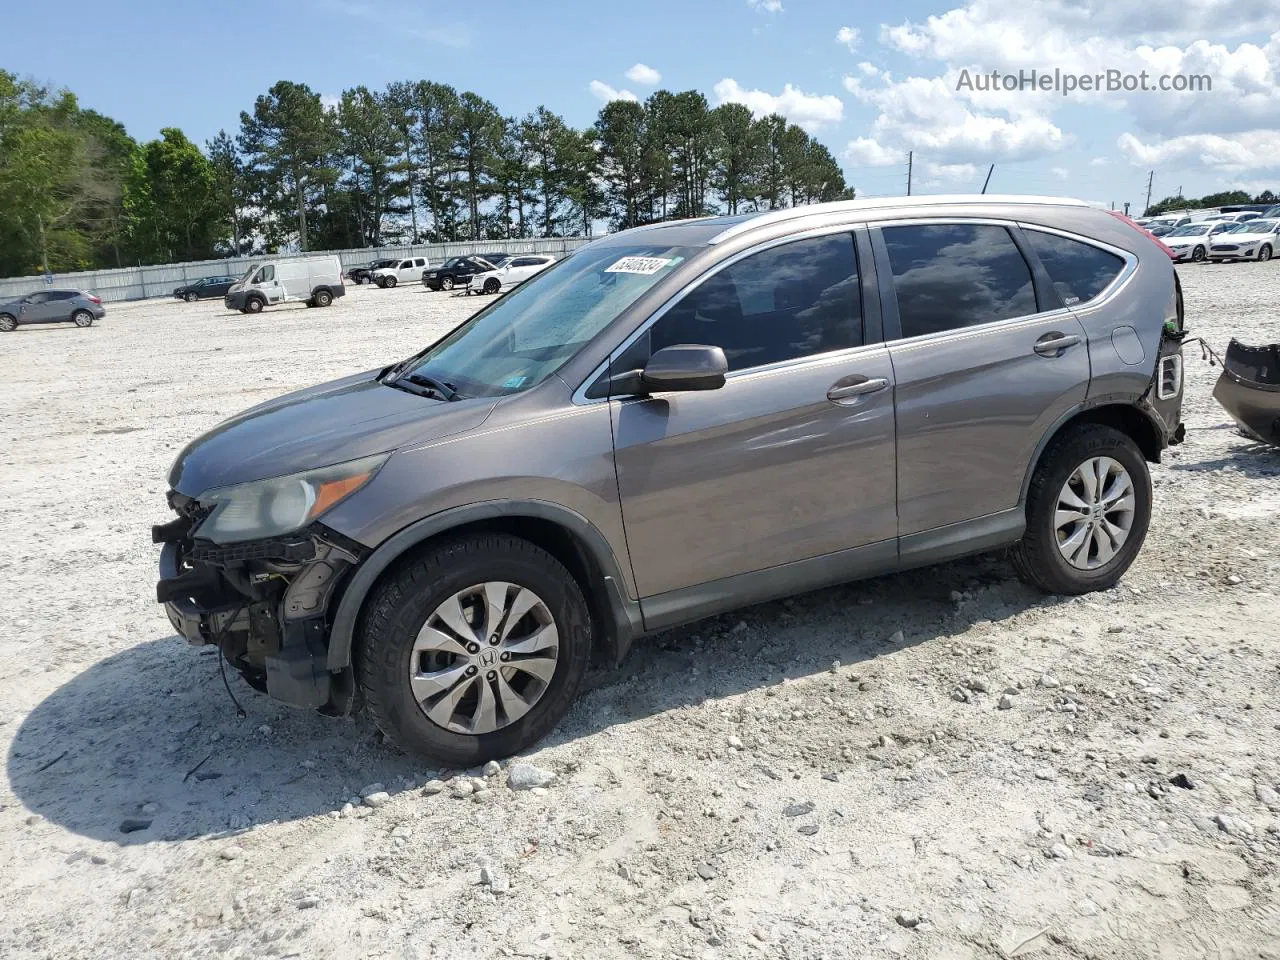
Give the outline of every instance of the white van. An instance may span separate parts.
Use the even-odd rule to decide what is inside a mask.
[[[281,259],[266,259],[252,263],[241,279],[229,289],[224,299],[225,307],[247,313],[258,313],[267,305],[291,301],[305,302],[308,306],[327,307],[337,298],[346,294],[339,257],[323,256]]]

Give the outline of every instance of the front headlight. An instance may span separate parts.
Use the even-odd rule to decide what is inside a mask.
[[[370,457],[292,475],[219,488],[207,492],[196,498],[200,503],[214,505],[213,512],[198,526],[197,535],[221,544],[279,536],[296,530],[310,523],[364,486],[388,458],[389,453]]]

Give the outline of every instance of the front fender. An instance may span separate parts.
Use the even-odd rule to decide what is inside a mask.
[[[355,629],[366,598],[382,574],[411,549],[429,539],[477,521],[520,517],[546,520],[557,524],[576,537],[590,552],[603,575],[607,603],[612,616],[611,630],[615,659],[621,659],[634,639],[644,632],[639,603],[626,596],[620,566],[605,536],[585,518],[566,507],[546,501],[523,501],[500,499],[451,508],[421,519],[400,530],[375,549],[358,568],[344,590],[333,619],[327,654],[327,668],[334,672],[350,667]]]

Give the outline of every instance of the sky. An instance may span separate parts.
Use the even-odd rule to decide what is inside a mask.
[[[227,0],[217,5],[129,0],[124,4],[62,0],[55,19],[34,3],[5,12],[3,68],[74,90],[82,103],[122,122],[139,141],[175,125],[199,144],[238,125],[238,115],[280,78],[306,83],[329,99],[360,83],[376,90],[392,80],[429,79],[476,91],[513,117],[544,105],[578,127],[589,126],[603,102],[618,97],[643,99],[655,89],[699,89],[712,104],[740,101],[757,113],[780,112],[828,145],[860,196],[904,194],[911,152],[913,193],[977,192],[994,162],[989,192],[1064,195],[1109,205],[1142,207],[1153,170],[1153,200],[1177,193],[1193,197],[1223,189],[1280,190],[1280,0],[914,0],[892,5],[829,0],[652,0],[636,5],[560,0],[551,5],[493,0],[483,4],[357,0]],[[1148,74],[1152,86],[1162,77],[1208,75],[1212,89],[1193,92],[1079,90],[989,89],[985,75],[1043,75]]]

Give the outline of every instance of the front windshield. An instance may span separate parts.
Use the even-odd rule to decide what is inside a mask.
[[[1195,236],[1204,234],[1210,227],[1210,225],[1204,224],[1194,224],[1192,225],[1186,225],[1171,232],[1169,236],[1173,237],[1186,236]]]
[[[255,262],[256,263],[251,263],[246,271],[240,278],[238,282],[242,284],[248,283],[251,276],[258,270],[261,265]]]
[[[443,265],[443,268],[450,268],[455,267],[462,263],[464,258],[460,257],[449,258]]]
[[[401,377],[420,373],[453,387],[463,397],[508,395],[530,388],[552,374],[646,291],[669,274],[693,253],[689,248],[638,244],[625,246],[611,245],[593,250],[590,246],[542,271],[470,319],[450,335],[406,366]]]
[[[1278,221],[1270,219],[1251,219],[1239,225],[1241,233],[1269,233],[1274,231]]]

